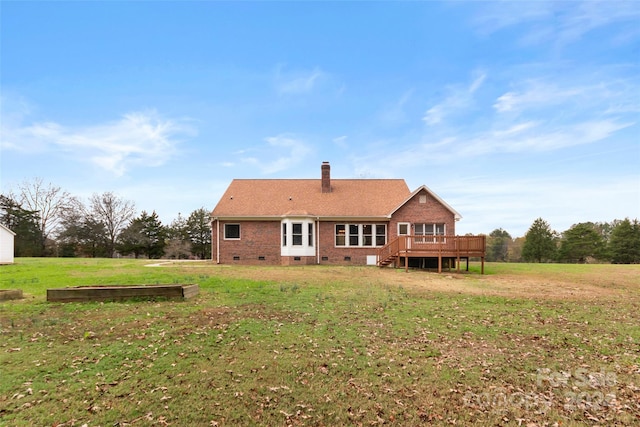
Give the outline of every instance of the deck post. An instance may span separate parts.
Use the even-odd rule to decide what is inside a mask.
[[[399,236],[393,241],[378,250],[378,263],[381,267],[384,259],[384,266],[392,263],[397,268],[404,268],[408,273],[410,257],[422,259],[420,267],[425,268],[425,258],[437,259],[437,272],[442,273],[444,265],[444,260],[446,256],[448,269],[452,271],[451,261],[457,262],[456,269],[458,273],[462,270],[461,261],[466,259],[466,271],[469,271],[470,258],[481,258],[481,273],[484,274],[484,266],[486,245],[485,236],[450,236],[446,237],[440,236],[433,237],[433,240],[426,240],[423,236],[412,245],[411,236]]]

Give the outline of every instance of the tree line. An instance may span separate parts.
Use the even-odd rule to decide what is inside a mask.
[[[85,202],[52,184],[45,184],[41,178],[21,183],[16,189],[0,195],[0,222],[15,232],[15,257],[59,256],[64,257],[104,257],[127,256],[154,258],[207,259],[211,257],[211,238],[209,222],[209,213],[204,207],[193,211],[186,219],[180,215],[168,225],[163,225],[155,211],[137,213],[134,202],[126,200],[112,192],[94,194]]]
[[[493,230],[487,237],[486,261],[503,262],[553,262],[572,263],[607,262],[619,264],[635,264],[640,263],[640,224],[637,219],[615,220],[609,223],[585,222],[572,225],[569,229],[561,233],[552,230],[550,224],[542,218],[538,218],[531,225],[524,237],[514,238],[506,231],[501,228]]]
[[[124,256],[183,259],[187,258],[206,259],[211,258],[211,237],[208,211],[204,208],[196,209],[186,219],[180,215],[168,225],[163,225],[155,211],[137,213],[134,202],[122,198],[111,192],[92,195],[86,203],[51,183],[45,184],[41,178],[21,183],[14,191],[0,195],[0,222],[15,232],[15,256],[109,257]],[[637,219],[614,220],[610,223],[578,223],[561,233],[555,232],[543,218],[537,218],[523,237],[515,238],[501,228],[492,231],[487,237],[486,261],[505,262],[558,262],[581,263],[591,262],[640,263],[640,224]]]

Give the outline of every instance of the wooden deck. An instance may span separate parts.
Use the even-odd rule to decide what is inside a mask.
[[[377,256],[377,265],[383,267],[393,264],[400,268],[400,261],[403,260],[405,269],[409,269],[409,258],[428,258],[437,259],[438,265],[438,273],[442,272],[443,259],[451,260],[456,259],[457,271],[460,272],[460,259],[467,259],[472,257],[481,258],[481,273],[484,274],[484,262],[486,250],[486,236],[410,236],[400,236],[383,247],[379,249]]]

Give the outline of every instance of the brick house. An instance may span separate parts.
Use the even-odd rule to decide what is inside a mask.
[[[329,162],[321,164],[321,179],[234,179],[211,214],[212,242],[212,260],[222,264],[260,264],[283,265],[325,264],[342,265],[386,265],[390,264],[419,267],[450,265],[453,258],[464,258],[465,253],[442,253],[443,244],[452,245],[455,239],[455,223],[461,218],[460,214],[426,186],[422,186],[411,192],[403,179],[331,179]],[[417,249],[431,247],[429,254]],[[435,246],[439,249],[438,253],[432,251]]]

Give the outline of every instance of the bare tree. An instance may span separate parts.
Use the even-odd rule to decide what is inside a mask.
[[[81,209],[81,205],[77,198],[50,183],[44,185],[43,178],[36,178],[31,181],[26,181],[18,186],[19,193],[16,197],[24,208],[37,213],[42,237],[43,250],[49,236],[56,231],[66,215],[71,211]]]
[[[135,206],[134,202],[125,200],[117,196],[111,192],[106,192],[102,194],[93,194],[90,200],[90,210],[97,220],[103,223],[107,231],[109,242],[108,250],[109,256],[113,257],[115,250],[115,243],[120,231],[124,229],[129,221],[135,216]]]

